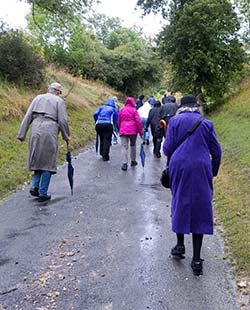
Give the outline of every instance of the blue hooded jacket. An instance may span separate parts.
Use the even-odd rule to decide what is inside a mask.
[[[113,99],[107,99],[104,105],[100,106],[94,113],[94,119],[96,124],[112,124],[117,125],[118,118],[118,114],[116,109],[115,107],[115,103]]]

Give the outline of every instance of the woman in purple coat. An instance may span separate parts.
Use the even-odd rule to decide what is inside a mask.
[[[213,186],[213,177],[217,175],[219,169],[221,158],[221,147],[217,139],[212,122],[205,118],[198,127],[173,153],[169,162],[170,184],[172,195],[172,205],[171,209],[172,229],[177,235],[177,244],[171,251],[171,255],[182,258],[185,253],[184,238],[184,234],[192,233],[193,245],[193,257],[191,266],[195,275],[202,275],[202,260],[200,257],[201,248],[204,234],[213,234],[213,213],[212,208]],[[181,100],[181,104],[175,116],[169,122],[165,141],[163,147],[164,155],[169,156],[173,150],[176,144],[187,132],[201,116],[200,111],[195,98],[193,95],[186,95]]]

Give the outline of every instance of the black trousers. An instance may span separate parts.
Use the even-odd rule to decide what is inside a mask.
[[[109,155],[112,138],[113,129],[113,125],[109,123],[105,123],[101,124],[97,124],[96,126],[96,130],[100,138],[100,155],[104,157],[102,158],[109,158]]]
[[[153,153],[156,155],[160,155],[161,146],[162,138],[158,138],[154,136],[153,137],[153,146],[154,144]]]

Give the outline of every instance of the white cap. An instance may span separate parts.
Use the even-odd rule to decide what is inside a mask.
[[[54,89],[60,91],[62,91],[62,87],[61,84],[60,84],[56,82],[52,83],[51,83],[49,87],[49,89]]]

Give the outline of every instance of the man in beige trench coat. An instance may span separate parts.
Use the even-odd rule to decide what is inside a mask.
[[[30,190],[30,195],[38,197],[38,202],[43,202],[51,199],[51,197],[48,193],[48,189],[52,173],[53,174],[57,172],[57,167],[58,134],[61,132],[63,138],[68,144],[70,137],[70,135],[67,117],[66,104],[64,100],[60,97],[62,86],[58,83],[52,83],[49,87],[47,93],[36,96],[30,105],[22,121],[17,137],[20,141],[24,141],[28,130],[31,124],[32,124],[30,132],[28,156],[28,169],[34,171],[34,174],[32,180],[32,186]]]

